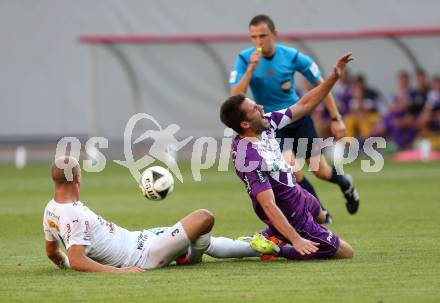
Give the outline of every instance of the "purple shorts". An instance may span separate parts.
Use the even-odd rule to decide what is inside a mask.
[[[337,251],[339,249],[340,241],[339,237],[334,233],[323,226],[315,222],[314,219],[319,213],[320,207],[319,203],[314,196],[303,190],[307,196],[307,201],[306,205],[307,211],[305,212],[304,219],[301,224],[292,225],[299,234],[302,237],[306,239],[320,244],[318,251],[310,255],[303,256],[292,247],[290,246],[281,247],[280,256],[290,259],[301,260],[327,258],[332,257]],[[268,227],[260,233],[269,236],[274,236],[283,241],[290,244],[290,242],[286,239],[273,227]]]
[[[306,205],[308,210],[312,215],[313,218],[317,218],[321,210],[321,207],[319,201],[311,194],[306,190],[302,188],[302,192],[303,194],[306,198]]]

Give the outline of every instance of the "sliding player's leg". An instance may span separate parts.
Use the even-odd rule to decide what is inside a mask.
[[[209,245],[209,233],[214,224],[214,216],[208,210],[197,210],[188,215],[173,226],[165,229],[164,232],[147,244],[148,246],[145,250],[144,255],[145,259],[141,268],[157,268],[165,266],[186,252],[192,243],[199,250],[205,251]]]
[[[350,259],[352,258],[354,254],[353,249],[350,244],[341,239],[340,240],[340,244],[338,249],[334,256],[334,258],[341,259]]]
[[[334,233],[328,229],[316,223],[311,216],[303,226],[301,230],[297,230],[301,237],[319,243],[318,251],[309,255],[302,255],[298,252],[290,245],[280,246],[280,250],[278,256],[293,260],[306,260],[328,258],[353,258],[353,250],[349,244],[341,239]],[[279,239],[290,244],[279,232],[268,227],[264,232],[266,237]]]
[[[217,258],[233,258],[256,257],[261,256],[261,253],[253,249],[250,245],[248,241],[234,240],[229,238],[223,237],[211,237],[211,242],[208,249],[207,248],[206,254],[212,257]]]

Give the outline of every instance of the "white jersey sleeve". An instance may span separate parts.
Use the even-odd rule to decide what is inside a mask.
[[[65,243],[66,249],[73,245],[83,245],[87,246],[91,245],[91,239],[92,235],[91,230],[91,223],[93,218],[89,218],[88,215],[89,213],[82,210],[85,206],[81,204],[75,204],[75,203],[69,206],[68,212],[64,212],[60,219],[60,235]]]
[[[49,240],[58,240],[67,250],[74,245],[80,245],[85,246],[85,252],[88,257],[99,263],[118,267],[129,266],[135,263],[141,257],[143,245],[143,237],[139,238],[141,232],[131,232],[111,222],[107,221],[95,213],[80,201],[69,203],[61,203],[51,200],[46,207],[44,215],[44,228],[45,238]]]
[[[51,231],[51,229],[49,225],[50,223],[55,224],[51,221],[46,219],[46,216],[44,216],[43,221],[43,231],[44,229],[45,240],[50,241],[57,241],[57,239]],[[54,225],[53,227],[55,227]]]

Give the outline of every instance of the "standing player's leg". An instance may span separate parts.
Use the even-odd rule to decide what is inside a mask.
[[[298,131],[303,127],[304,117],[296,121],[277,131],[276,136],[279,141],[280,145],[285,161],[294,167],[294,172],[297,183],[303,188],[316,197],[321,206],[321,208],[327,212],[327,219],[326,223],[332,223],[332,218],[330,214],[323,205],[316,192],[313,186],[304,175],[302,171],[299,168],[295,159],[295,155],[297,154],[298,150],[299,139],[305,137],[301,137],[302,133]],[[307,145],[311,145],[312,142],[308,142]],[[303,148],[300,145],[301,153]]]
[[[141,267],[146,269],[153,268],[157,268],[165,266],[187,251],[191,244],[196,248],[194,253],[199,253],[200,250],[202,254],[208,248],[210,241],[209,233],[214,225],[214,217],[212,213],[206,210],[197,210],[188,215],[173,226],[168,228],[156,238],[149,243],[148,242],[148,247],[145,251],[145,259]]]
[[[313,157],[318,161],[318,165],[314,165],[313,173],[320,179],[333,183],[338,184],[345,197],[347,211],[351,214],[355,214],[358,209],[360,200],[359,195],[353,184],[351,177],[338,174],[334,165],[330,167],[322,153],[318,155],[313,155]],[[314,127],[313,121],[310,116],[305,116],[303,122],[296,132],[296,135],[301,137],[308,138],[309,145],[308,143],[306,154],[306,161],[309,165],[312,158],[313,145],[313,139],[319,137]]]
[[[333,223],[333,219],[331,215],[328,210],[324,207],[322,203],[318,197],[312,185],[304,175],[303,172],[298,170],[294,174],[298,184],[306,191],[313,196],[318,204],[320,211],[319,215],[315,217],[318,223],[323,224],[331,224]]]
[[[328,217],[329,215],[327,211],[323,209],[318,200],[306,190],[302,190],[306,198],[306,205],[307,209],[311,214],[314,219],[318,224],[322,224],[327,223]]]
[[[319,155],[319,162],[317,166],[317,169],[312,172],[319,178],[326,181],[339,185],[340,188],[346,200],[346,206],[347,210],[350,214],[354,214],[358,211],[359,205],[360,200],[359,195],[353,183],[351,175],[339,175],[334,165],[330,166],[323,155]],[[310,164],[311,159],[309,158],[305,160]]]
[[[305,176],[301,169],[300,165],[299,165],[294,153],[293,150],[287,149],[282,152],[284,160],[291,165],[294,169],[294,175],[297,182],[300,186],[316,197],[317,200],[320,201],[318,196],[313,186],[308,180]]]

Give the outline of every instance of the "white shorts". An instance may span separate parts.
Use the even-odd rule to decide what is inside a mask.
[[[178,223],[171,227],[164,228],[158,235],[149,241],[146,242],[142,255],[142,259],[138,267],[145,269],[159,268],[165,266],[186,252],[190,244],[190,242],[183,227],[179,221]]]

